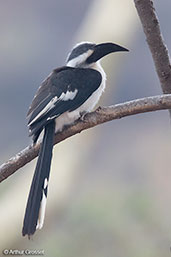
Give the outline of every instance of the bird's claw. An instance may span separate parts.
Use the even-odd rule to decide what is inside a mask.
[[[102,108],[100,105],[96,110],[96,111],[100,111]]]
[[[81,114],[80,119],[82,122],[86,122],[85,117],[85,115],[88,113],[86,112],[85,112]]]

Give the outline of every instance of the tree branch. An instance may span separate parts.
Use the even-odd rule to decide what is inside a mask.
[[[140,19],[143,27],[144,32],[146,36],[147,42],[151,52],[155,66],[161,85],[164,94],[170,94],[171,92],[171,64],[169,56],[168,50],[164,42],[160,29],[160,27],[158,19],[156,15],[152,0],[134,0],[135,5]]]
[[[82,131],[100,124],[116,119],[136,114],[142,113],[159,110],[171,109],[171,95],[167,95],[148,97],[127,102],[108,107],[102,107],[104,108],[99,107],[95,112],[89,113],[85,116],[84,121],[78,120],[72,125],[66,128],[61,132],[55,135],[54,145]],[[35,158],[38,154],[40,147],[40,141],[34,146],[29,146],[17,154],[9,160],[0,166],[0,182],[7,178],[14,173],[20,168]]]

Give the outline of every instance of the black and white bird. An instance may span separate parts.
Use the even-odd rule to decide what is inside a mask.
[[[53,71],[42,83],[37,92],[28,111],[28,125],[30,134],[33,138],[33,144],[37,141],[41,132],[44,131],[43,139],[41,145],[29,195],[26,208],[22,232],[23,236],[28,235],[28,238],[35,233],[36,229],[41,229],[44,221],[50,168],[51,164],[54,134],[62,130],[64,126],[72,123],[86,113],[91,111],[95,106],[105,88],[106,75],[100,64],[100,59],[105,56],[111,53],[121,51],[128,51],[127,49],[116,44],[110,43],[95,44],[87,42],[83,42],[75,46],[68,56],[66,66],[55,69]]]

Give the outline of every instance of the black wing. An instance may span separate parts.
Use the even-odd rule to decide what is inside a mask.
[[[75,68],[67,67],[63,67],[53,71],[49,76],[42,84],[38,90],[29,109],[28,115],[29,119],[28,124],[30,131],[30,135],[40,133],[43,128],[51,118],[55,118],[59,116],[63,113],[67,111],[72,111],[76,109],[80,106],[91,96],[93,92],[97,90],[101,83],[102,78],[100,73],[98,71],[91,69]],[[74,97],[67,98],[67,92]]]

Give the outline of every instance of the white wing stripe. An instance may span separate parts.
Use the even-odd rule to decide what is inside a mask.
[[[60,100],[64,101],[73,100],[78,92],[78,90],[76,89],[73,91],[67,91],[65,94],[64,92],[61,94],[59,98],[56,96],[41,110],[38,114],[28,125],[28,126],[32,125],[35,121],[43,115],[45,114],[54,107],[56,102]]]
[[[33,123],[40,117],[44,114],[45,114],[51,109],[55,106],[55,103],[58,99],[56,95],[42,110],[42,111],[38,113],[38,115],[27,125],[29,126]]]
[[[78,90],[76,89],[73,91],[68,91],[65,93],[63,92],[60,97],[59,99],[61,99],[63,101],[73,100],[78,92]]]

